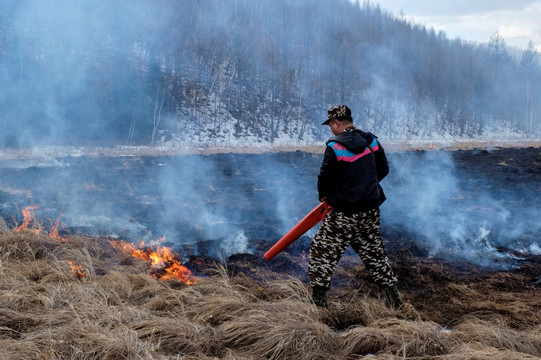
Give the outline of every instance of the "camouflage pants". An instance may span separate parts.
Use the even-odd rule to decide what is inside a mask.
[[[333,272],[345,250],[350,245],[360,257],[375,283],[382,289],[396,284],[397,280],[389,264],[380,232],[380,217],[379,208],[367,211],[351,214],[331,211],[315,236],[312,241],[310,250],[309,273],[311,287],[318,286],[329,288]]]

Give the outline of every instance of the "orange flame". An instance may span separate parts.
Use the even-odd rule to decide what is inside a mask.
[[[59,242],[67,242],[68,240],[69,239],[60,236],[58,230],[60,223],[60,218],[63,216],[61,215],[56,221],[54,225],[49,232],[49,236]]]
[[[86,273],[85,273],[83,268],[82,265],[79,264],[79,265],[74,264],[72,261],[66,260],[65,260],[70,266],[72,271],[76,277],[80,280],[82,280],[82,278],[86,277]]]
[[[30,225],[35,221],[34,211],[39,209],[39,207],[37,204],[29,206],[22,210],[23,218],[23,222],[20,226],[15,229],[15,231],[20,232],[24,231],[25,230],[29,230],[35,233],[35,234],[39,234],[41,232],[42,228],[43,227],[39,226],[38,227],[34,229],[30,229]]]
[[[142,240],[138,248],[132,244],[121,240],[119,241],[111,240],[113,246],[119,248],[125,253],[142,260],[150,263],[149,272],[154,278],[163,281],[170,279],[178,279],[187,284],[192,285],[197,283],[197,281],[192,275],[191,271],[181,264],[179,259],[179,255],[167,247],[157,245],[155,250],[150,247],[146,247]],[[160,242],[164,240],[164,238],[160,238]]]

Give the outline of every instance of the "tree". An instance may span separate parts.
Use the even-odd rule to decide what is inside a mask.
[[[533,81],[539,70],[539,64],[537,61],[537,51],[534,47],[533,43],[530,39],[527,49],[523,52],[520,63],[521,68],[524,76],[525,86],[525,115],[524,120],[525,130],[530,133],[534,132],[535,114],[535,100],[536,98],[533,87]]]
[[[507,45],[502,35],[497,30],[491,37],[488,43],[488,54],[491,60],[495,62],[496,66],[497,66],[510,59],[510,54],[509,56]]]

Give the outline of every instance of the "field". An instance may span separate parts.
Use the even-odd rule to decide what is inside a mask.
[[[477,273],[475,268],[451,265],[441,261],[404,257],[393,264],[402,280],[400,288],[409,305],[402,311],[389,310],[354,259],[346,258],[336,275],[340,284],[331,291],[329,309],[317,308],[306,300],[309,295],[306,283],[278,269],[305,268],[306,259],[284,254],[279,264],[272,267],[261,265],[252,257],[232,256],[227,263],[200,263],[196,284],[188,285],[176,279],[161,281],[149,275],[148,264],[118,250],[106,239],[74,237],[62,242],[27,231],[18,232],[4,228],[1,235],[0,358],[6,359],[358,359],[373,353],[375,359],[535,359],[541,357],[541,311],[539,292],[531,283],[541,268],[541,259],[535,259],[526,267],[510,272]],[[72,269],[67,260],[81,267]]]
[[[399,288],[408,305],[398,311],[387,308],[378,289],[371,283],[359,260],[348,252],[335,272],[328,310],[310,304],[306,274],[309,237],[305,236],[268,263],[261,256],[276,239],[254,229],[247,231],[249,253],[237,253],[222,257],[200,251],[211,246],[204,240],[186,247],[182,259],[189,272],[184,272],[182,280],[165,276],[165,269],[182,257],[156,263],[135,257],[151,247],[123,250],[116,238],[72,232],[37,231],[36,226],[16,227],[9,221],[0,225],[0,359],[362,359],[541,359],[541,256],[534,251],[521,251],[505,242],[489,255],[499,261],[498,266],[488,267],[457,254],[451,255],[429,249],[426,241],[417,241],[413,232],[389,221],[383,230],[386,247],[400,281]],[[489,173],[501,182],[527,180],[518,190],[532,195],[539,186],[539,149],[488,151],[471,151],[454,154],[456,162],[465,171],[472,172],[473,185]],[[538,202],[531,195],[520,199],[505,197],[505,205],[512,208],[514,215]],[[537,243],[531,230],[514,240],[532,250]],[[479,189],[461,185],[459,194],[466,198]],[[20,196],[12,183],[8,189]],[[459,198],[460,206],[470,205]],[[491,181],[488,187],[502,185]],[[487,236],[486,243],[497,241]]]

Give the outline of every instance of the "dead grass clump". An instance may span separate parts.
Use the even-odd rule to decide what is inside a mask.
[[[226,346],[234,349],[247,356],[251,356],[255,358],[278,359],[298,359],[333,358],[339,349],[340,344],[336,335],[329,327],[320,323],[314,315],[314,305],[301,303],[294,301],[283,300],[279,302],[263,304],[247,310],[243,313],[218,327],[223,334],[224,342]]]
[[[217,330],[208,326],[203,326],[183,320],[168,318],[156,318],[135,324],[134,327],[140,339],[156,344],[158,348],[166,353],[173,354],[193,355],[204,354],[207,356],[218,356],[223,346],[220,334]]]
[[[122,260],[126,258],[126,255],[119,251],[115,251],[113,246],[108,239],[98,237],[92,238],[77,236],[71,236],[64,242],[58,243],[59,246],[55,247],[53,251],[55,258],[60,259],[69,259],[77,263],[82,264],[84,268],[88,268],[99,275],[106,273],[110,270],[114,270]],[[143,262],[135,262],[134,267],[142,267]]]
[[[153,358],[155,352],[152,344],[141,341],[138,337],[136,332],[125,326],[118,326],[111,328],[106,328],[91,321],[78,321],[74,318],[72,323],[61,326],[47,327],[34,331],[26,336],[24,339],[35,344],[43,351],[46,351],[48,358],[67,359],[108,359],[112,360],[121,359]]]
[[[245,275],[246,274],[240,274],[230,278],[230,281],[232,288],[255,300],[270,301],[290,299],[288,300],[297,300],[301,301],[309,296],[307,285],[301,282],[299,279],[289,276],[279,280],[269,281],[260,281]]]
[[[137,285],[139,279],[144,278],[142,281],[148,280],[148,287],[154,289],[155,281],[145,274],[143,273],[127,273],[114,270],[116,271],[110,271],[103,276],[89,277],[93,284],[89,286],[93,288],[94,294],[98,295],[105,303],[113,305],[122,303],[129,299],[131,299],[134,293],[134,289]],[[150,286],[151,283],[154,286]]]
[[[349,330],[341,336],[344,344],[344,353],[348,356],[359,354],[390,353],[404,358],[409,357],[432,355],[432,356],[446,354],[452,346],[452,342],[446,333],[444,333],[439,325],[434,323],[418,321],[413,322],[409,321],[394,319],[385,319],[373,323],[368,327],[356,327]]]
[[[507,326],[522,328],[533,321],[532,306],[539,302],[532,296],[528,297],[521,295],[519,295],[494,292],[489,295],[485,295],[485,299],[470,299],[471,307],[475,308],[477,313],[499,314],[501,318],[505,317]],[[541,319],[538,314],[538,321]]]
[[[187,306],[187,316],[193,321],[208,324],[211,326],[217,326],[234,320],[241,316],[253,307],[246,300],[233,297],[226,297],[218,295],[217,297],[201,299],[201,303],[196,307]]]
[[[33,234],[31,231],[26,230],[19,232],[15,231],[3,232],[1,234],[0,249],[1,259],[7,261],[15,260],[26,261],[32,261],[38,259],[46,259],[51,257],[54,249],[60,245],[55,241],[46,236]]]
[[[140,305],[147,309],[152,313],[156,315],[160,315],[167,316],[173,314],[176,316],[184,317],[185,305],[185,298],[179,291],[171,292],[171,290],[166,288],[161,288],[155,287],[156,291],[152,297],[149,297],[145,303]]]
[[[385,318],[392,317],[394,313],[391,309],[384,304],[383,300],[365,295],[361,297],[355,295],[352,300],[348,302],[335,301],[330,297],[329,311],[321,315],[321,321],[333,328],[339,330],[346,329],[355,325],[363,325],[367,326],[376,321]]]
[[[42,285],[36,284],[20,282],[17,287],[2,290],[2,296],[0,296],[0,308],[5,309],[10,309],[17,312],[26,314],[31,313],[44,306],[47,300],[44,294],[45,291]]]
[[[13,360],[11,359],[23,360],[50,359],[53,357],[48,357],[48,354],[43,351],[38,345],[30,341],[26,340],[18,340],[9,339],[1,341],[0,352],[0,360]]]
[[[456,331],[453,335],[463,343],[478,343],[484,346],[513,351],[534,356],[541,358],[541,333],[534,331],[518,331],[505,326],[505,321],[502,319],[494,319],[490,321],[473,318],[469,318],[456,326]]]
[[[216,326],[236,318],[252,308],[253,304],[259,301],[248,288],[235,284],[227,274],[223,267],[219,267],[217,275],[213,277],[200,279],[197,286],[193,286],[187,287],[181,290],[184,301],[184,308],[187,317],[193,321],[200,323],[208,324],[212,326]]]
[[[118,269],[118,271],[111,272],[107,275],[111,275],[111,285],[116,286],[120,282],[124,283],[120,286],[127,287],[121,291],[125,294],[125,298],[130,300],[128,301],[135,305],[142,305],[147,303],[151,299],[157,296],[161,295],[162,291],[165,291],[166,287],[158,282],[147,274],[143,268],[139,273],[132,273],[128,275],[122,269]]]
[[[499,349],[491,347],[483,347],[468,345],[462,345],[452,350],[454,352],[441,356],[436,357],[433,359],[442,360],[539,360],[539,357],[508,350]]]
[[[1,307],[0,308],[0,338],[20,338],[22,334],[33,328],[37,326],[43,322],[43,318],[37,316],[29,315],[13,310]]]
[[[9,271],[14,277],[22,277],[27,281],[32,283],[33,287],[39,287],[40,284],[42,288],[47,287],[47,283],[55,283],[63,281],[71,281],[73,277],[69,264],[65,261],[59,261],[52,259],[40,259],[27,263],[15,262],[13,267]]]

